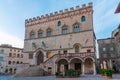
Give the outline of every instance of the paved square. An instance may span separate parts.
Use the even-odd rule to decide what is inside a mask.
[[[56,78],[55,76],[51,76],[37,77],[24,77],[14,78],[10,76],[0,76],[0,80],[120,80],[120,74],[114,74],[112,79],[108,79],[99,75],[85,75],[83,76],[82,74],[80,78]]]

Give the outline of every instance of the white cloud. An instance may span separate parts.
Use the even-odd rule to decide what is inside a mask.
[[[14,47],[23,48],[23,45],[24,41],[19,38],[15,36],[2,31],[0,31],[0,44],[9,44],[13,46]]]
[[[101,33],[101,31],[106,30],[107,30],[111,27],[113,27],[113,23],[115,25],[119,23],[119,19],[120,17],[114,14],[114,13],[116,6],[115,4],[114,6],[115,2],[111,2],[114,0],[108,2],[107,0],[103,0],[102,2],[101,0],[99,4],[99,2],[95,5],[94,10],[95,11],[94,14],[94,24],[95,32],[97,33]]]

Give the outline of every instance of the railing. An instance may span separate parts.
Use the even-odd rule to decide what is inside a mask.
[[[82,53],[72,53],[60,54],[56,54],[54,55],[50,58],[46,60],[43,64],[46,64],[44,63],[49,62],[56,58],[67,57],[83,57],[90,56],[94,56],[94,52],[86,53],[88,52],[84,52]]]
[[[94,52],[86,53],[88,52],[85,52],[81,53],[72,53],[60,54],[56,54],[54,55],[50,58],[45,61],[38,66],[41,67],[43,69],[44,68],[46,64],[52,63],[54,59],[58,58],[71,57],[83,57],[81,58],[88,56],[94,56],[96,54]]]
[[[56,54],[51,57],[52,58],[47,59],[44,63],[51,60],[51,59],[55,58],[59,56],[60,55]]]
[[[85,52],[83,53],[69,53],[63,54],[59,54],[60,57],[65,57],[72,56],[70,57],[74,56],[73,57],[77,56],[82,57],[90,56],[94,56],[94,52],[89,53]]]

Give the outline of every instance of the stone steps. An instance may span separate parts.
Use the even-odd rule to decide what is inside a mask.
[[[16,74],[12,77],[27,77],[40,76],[44,76],[49,75],[49,73],[45,71],[41,68],[39,67],[41,66],[33,66],[35,67],[30,67],[26,69],[25,69],[19,73]]]
[[[23,71],[20,72],[15,74],[13,77],[27,77],[40,76],[45,76],[52,75],[43,69],[44,68],[43,65],[45,66],[50,64],[51,63],[53,59],[57,57],[57,55],[54,55],[54,56],[50,58],[44,62],[39,65],[35,66],[37,65],[35,65],[23,70]]]

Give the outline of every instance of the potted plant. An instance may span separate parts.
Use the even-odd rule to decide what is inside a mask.
[[[76,78],[76,70],[71,70],[71,78]]]
[[[81,73],[80,69],[76,70],[76,76],[79,77]]]
[[[65,75],[63,76],[64,75],[60,72],[56,72],[55,74],[57,79],[58,78],[73,78],[80,77],[81,71],[79,70],[69,69],[65,71]]]
[[[75,78],[80,76],[81,72],[80,70],[68,69],[67,71],[66,69],[65,76],[67,78]]]
[[[101,69],[100,72],[101,76],[105,76],[105,75],[106,70],[105,69]]]
[[[58,78],[62,78],[63,77],[61,72],[59,71],[55,73],[57,79]]]
[[[67,78],[71,78],[71,77],[73,73],[72,74],[73,70],[74,69],[69,69],[65,71],[65,77]]]
[[[105,73],[107,77],[108,78],[112,78],[112,69],[108,68],[110,69],[107,69]]]
[[[70,78],[70,69],[69,69],[65,71],[65,76],[66,78]]]

